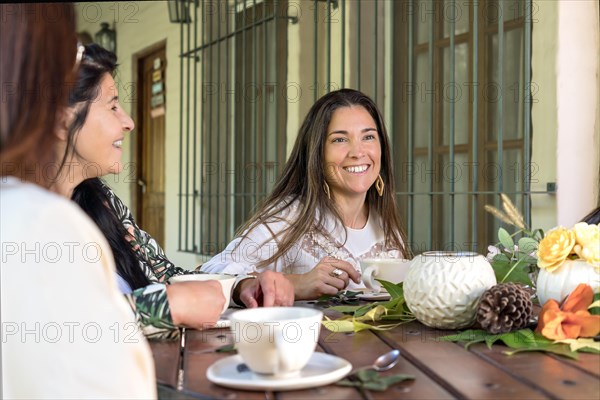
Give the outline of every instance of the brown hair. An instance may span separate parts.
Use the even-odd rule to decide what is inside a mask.
[[[59,114],[66,106],[69,84],[74,78],[77,41],[75,31],[75,18],[73,5],[64,3],[51,4],[0,4],[1,31],[0,40],[1,47],[0,70],[1,96],[0,113],[0,164],[2,169],[1,176],[15,176],[23,180],[49,187],[56,173],[55,134]]]
[[[333,201],[326,196],[323,187],[325,181],[324,160],[324,149],[328,127],[334,112],[341,107],[361,106],[368,112],[376,123],[381,145],[381,176],[385,185],[383,196],[379,196],[374,185],[367,192],[366,203],[379,214],[383,227],[386,248],[400,250],[405,258],[410,258],[410,252],[406,245],[406,237],[401,226],[395,198],[393,167],[388,136],[383,119],[374,102],[366,95],[358,91],[350,89],[343,89],[325,94],[310,109],[300,129],[293,149],[281,175],[271,193],[253,216],[240,230],[249,232],[261,224],[281,221],[280,213],[288,208],[293,202],[298,201],[300,205],[296,219],[277,237],[278,249],[270,258],[260,263],[259,267],[267,266],[281,257],[311,229],[328,237],[329,233],[324,230],[325,214],[329,213],[336,217],[337,222],[343,227],[342,220]]]

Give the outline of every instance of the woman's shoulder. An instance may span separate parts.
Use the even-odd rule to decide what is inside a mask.
[[[87,219],[82,210],[74,203],[70,200],[62,196],[31,183],[27,183],[19,181],[14,178],[8,179],[2,177],[1,193],[2,211],[3,217],[10,218],[18,218],[22,220],[30,220],[34,221],[41,217],[54,215],[60,218],[65,217],[82,218]]]
[[[33,184],[13,181],[6,185],[3,178],[0,196],[0,212],[2,236],[2,241],[20,241],[59,245],[65,247],[91,245],[100,251],[110,254],[108,245],[104,237],[93,222],[77,204],[64,197]]]
[[[303,204],[300,200],[289,197],[283,199],[277,204],[273,205],[270,209],[266,210],[261,217],[262,224],[271,224],[284,222],[293,223],[297,218],[303,205]]]

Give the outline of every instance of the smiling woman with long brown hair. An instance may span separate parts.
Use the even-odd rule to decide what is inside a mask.
[[[241,230],[240,236],[230,243],[225,250],[203,265],[202,270],[209,272],[246,273],[268,269],[284,272],[294,285],[296,300],[314,299],[324,294],[335,294],[340,289],[361,287],[359,259],[370,257],[409,258],[409,253],[396,205],[392,162],[389,141],[383,119],[375,104],[369,97],[357,90],[343,89],[323,95],[310,109],[299,131],[293,150],[273,191]]]

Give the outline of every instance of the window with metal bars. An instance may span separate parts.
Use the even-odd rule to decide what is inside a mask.
[[[244,223],[258,202],[270,191],[284,161],[286,138],[285,134],[286,104],[279,99],[286,82],[286,20],[278,14],[285,3],[270,0],[234,1],[220,2],[200,0],[189,3],[191,22],[181,24],[181,93],[180,226],[179,247],[181,251],[210,255],[221,250],[232,237],[237,227]]]
[[[529,176],[531,144],[530,92],[531,26],[527,11],[531,9],[531,2],[526,0],[481,0],[472,2],[415,0],[399,2],[395,11],[396,21],[405,21],[395,26],[399,39],[395,59],[399,65],[395,97],[406,100],[394,104],[399,119],[395,125],[398,138],[395,154],[397,159],[403,160],[397,171],[400,194],[399,201],[406,217],[410,241],[415,252],[432,249],[485,251],[487,245],[494,242],[499,222],[483,210],[485,204],[498,205],[499,192],[508,194],[524,213],[526,221],[530,221],[530,195]]]
[[[269,192],[285,160],[286,140],[293,140],[296,128],[285,125],[289,114],[300,122],[314,101],[328,91],[343,87],[356,88],[371,96],[382,110],[393,145],[398,200],[414,252],[432,249],[473,249],[482,252],[494,241],[499,222],[483,211],[484,204],[498,204],[498,193],[508,193],[530,222],[531,115],[530,110],[531,0],[478,0],[466,2],[455,0],[382,0],[360,1],[309,0],[295,3],[255,0],[213,2],[196,0],[191,23],[182,25],[182,98],[180,250],[212,255],[232,239],[235,229],[248,219],[255,205]],[[289,102],[280,92],[291,80],[303,94],[296,102]],[[286,66],[301,65],[291,76]]]

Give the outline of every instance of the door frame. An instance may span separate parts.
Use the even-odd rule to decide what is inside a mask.
[[[167,40],[163,39],[132,54],[132,85],[135,91],[132,97],[132,101],[131,112],[134,117],[134,121],[137,125],[142,119],[141,100],[139,97],[142,92],[141,87],[141,82],[139,79],[140,68],[139,64],[141,60],[156,51],[164,47],[166,56],[167,44]],[[140,178],[141,168],[140,169],[141,162],[140,157],[141,135],[135,135],[134,141],[132,141],[130,159],[135,163],[134,168],[135,169],[134,178],[130,183],[131,203],[132,210],[133,215],[140,216],[142,211],[139,208],[139,199],[140,201],[138,179]],[[165,125],[166,123],[166,114],[165,116]]]

